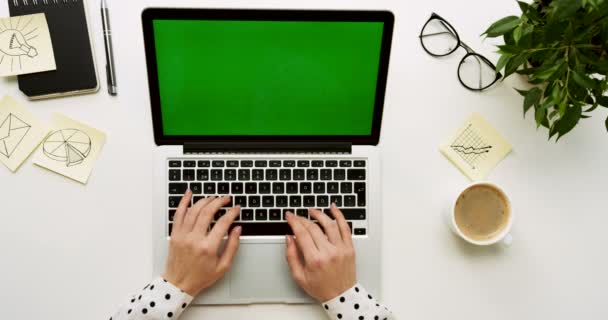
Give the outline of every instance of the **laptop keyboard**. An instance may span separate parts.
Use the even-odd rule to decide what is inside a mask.
[[[282,236],[293,233],[284,218],[287,211],[306,218],[315,220],[308,215],[307,207],[325,211],[330,216],[329,207],[333,202],[341,209],[355,236],[364,236],[367,232],[367,160],[363,159],[244,159],[190,159],[167,159],[168,171],[168,208],[167,231],[170,236],[174,215],[182,196],[189,187],[193,194],[193,203],[206,197],[217,196],[232,196],[231,206],[241,205],[241,213],[231,227],[242,226],[242,236]],[[230,208],[222,208],[214,217],[213,222],[217,221]]]

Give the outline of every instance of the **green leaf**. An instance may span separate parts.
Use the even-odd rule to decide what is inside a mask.
[[[556,123],[556,128],[558,132],[557,142],[563,136],[572,130],[576,126],[580,119],[582,114],[582,108],[578,105],[574,105],[568,109],[562,118]]]
[[[496,72],[500,72],[505,66],[511,58],[511,56],[509,55],[503,54],[499,59],[496,66]]]
[[[604,107],[608,108],[608,97],[606,96],[598,96],[600,97],[596,97],[596,102],[600,105]]]
[[[550,3],[554,9],[554,18],[559,20],[563,20],[570,17],[574,15],[578,9],[582,6],[582,0],[555,0]]]
[[[558,111],[560,115],[560,117],[563,117],[566,112],[568,106],[568,102],[567,99],[563,99],[560,103],[558,107]]]
[[[554,65],[554,66],[550,68],[533,75],[532,76],[539,79],[546,80],[552,76],[560,67],[560,65]]]
[[[518,68],[526,62],[526,56],[524,55],[517,55],[512,57],[506,64],[505,69],[505,73],[504,77],[506,78],[510,75],[514,73]]]
[[[597,103],[593,104],[589,109],[583,111],[584,113],[588,113],[594,111],[598,106],[598,104]]]
[[[539,103],[542,93],[542,91],[538,88],[536,87],[530,90],[529,90],[525,96],[524,103],[524,118],[528,111],[533,105],[537,105]]]
[[[527,3],[522,1],[517,1],[522,12],[523,13],[525,14],[528,10],[530,7],[531,6]]]
[[[522,34],[523,30],[521,26],[517,26],[513,31],[513,35],[515,43],[518,44],[520,39],[521,39]]]
[[[520,22],[520,18],[516,16],[507,16],[497,21],[488,28],[482,35],[486,35],[489,37],[497,37],[505,34],[509,32],[518,26]]]
[[[605,124],[607,130],[608,132],[608,119],[607,117]]]
[[[525,97],[529,91],[530,90],[520,90],[516,88],[514,88],[521,96]]]
[[[596,87],[596,85],[594,81],[589,78],[585,75],[576,71],[577,70],[573,70],[572,75],[572,79],[580,86],[584,88],[592,89]]]
[[[544,107],[540,107],[535,110],[535,118],[537,126],[537,130],[542,124],[546,119],[547,111],[548,110]]]

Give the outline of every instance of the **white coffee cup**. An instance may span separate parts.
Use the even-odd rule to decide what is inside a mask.
[[[451,205],[450,209],[447,213],[447,221],[450,228],[454,233],[466,241],[472,244],[482,246],[486,246],[495,244],[499,242],[506,246],[510,246],[513,240],[512,234],[510,234],[514,219],[514,215],[511,202],[505,191],[495,184],[488,182],[476,182],[469,185],[461,191]],[[464,192],[473,187],[480,185],[484,185],[496,189],[506,201],[509,209],[509,220],[501,232],[490,239],[482,241],[472,239],[464,234],[459,228],[456,222],[455,215],[455,209],[457,200],[459,199]]]

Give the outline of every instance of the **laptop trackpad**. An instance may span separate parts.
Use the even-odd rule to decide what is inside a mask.
[[[299,288],[292,279],[289,272],[289,268],[285,259],[285,244],[245,244],[241,243],[232,271],[230,273],[230,293],[231,297],[241,299],[247,299],[266,300],[274,302],[282,302],[293,299],[306,297],[305,293]]]

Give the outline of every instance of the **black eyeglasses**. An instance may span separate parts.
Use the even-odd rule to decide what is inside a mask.
[[[441,57],[449,55],[453,53],[460,47],[464,48],[467,52],[460,62],[458,69],[458,79],[465,88],[475,91],[481,91],[488,88],[497,82],[502,76],[496,69],[495,65],[486,58],[473,50],[467,45],[461,41],[456,31],[447,21],[433,12],[432,15],[422,28],[420,36],[421,45],[428,54],[435,57]]]

